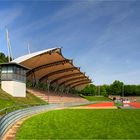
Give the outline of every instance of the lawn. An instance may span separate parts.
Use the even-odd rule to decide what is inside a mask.
[[[90,101],[110,101],[112,100],[108,98],[103,96],[83,96],[84,98]]]
[[[24,122],[18,131],[16,136],[16,140],[27,139],[139,139],[140,137],[140,110],[120,110],[122,109],[114,110],[68,110],[64,109],[66,110],[57,110],[44,113],[30,118]]]
[[[17,98],[13,97],[0,89],[0,110],[7,107],[17,106],[17,108],[23,106],[23,105],[27,105],[42,104],[47,104],[46,102],[29,93],[27,93],[27,97],[25,98]],[[1,111],[0,113],[1,115]]]

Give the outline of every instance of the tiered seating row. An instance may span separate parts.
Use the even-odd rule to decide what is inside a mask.
[[[82,103],[87,102],[87,100],[82,98],[83,97],[81,97],[77,95],[68,93],[67,95],[67,93],[49,92],[49,93],[46,91],[32,88],[28,88],[27,91],[31,93],[45,101],[49,102],[50,103],[76,103],[80,102],[78,103],[84,102]]]

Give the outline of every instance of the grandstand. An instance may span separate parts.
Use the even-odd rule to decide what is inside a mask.
[[[78,82],[74,84],[78,84],[82,82],[82,81],[86,83],[83,84],[87,84],[91,82],[87,76],[79,70],[81,69],[73,65],[73,61],[65,58],[64,57],[61,52],[61,48],[53,48],[55,49],[50,49],[42,51],[37,52],[20,57],[12,61],[13,62],[17,62],[15,63],[21,64],[26,67],[30,68],[30,72],[29,70],[27,74],[27,79],[35,83],[36,85],[36,82],[46,82],[50,81],[50,84],[55,84],[55,83],[59,85],[65,85],[66,87],[71,86],[75,87],[78,85],[72,85],[73,82]],[[78,78],[76,79],[70,79],[72,78]]]
[[[53,49],[49,49],[29,54],[20,57],[10,62],[11,63],[13,63],[21,65],[25,67],[30,68],[29,69],[26,74],[26,78],[28,82],[32,83],[32,89],[31,88],[29,89],[28,87],[27,91],[29,91],[35,95],[50,103],[71,102],[84,102],[85,100],[77,95],[73,95],[73,94],[69,92],[74,89],[81,89],[87,85],[88,84],[92,82],[89,78],[89,77],[84,74],[86,73],[81,72],[79,67],[74,66],[73,61],[73,60],[68,59],[63,56],[61,48],[51,48]],[[47,89],[46,91],[38,90],[34,88],[33,90],[33,87],[41,83],[46,85]]]
[[[68,93],[56,92],[52,92],[54,91],[49,92],[49,93],[43,90],[41,90],[33,88],[27,88],[27,90],[30,94],[31,93],[36,96],[42,99],[43,100],[48,102],[49,103],[72,103],[77,102],[75,103],[80,103],[84,102],[83,103],[87,102],[87,100],[78,96],[79,95],[72,94],[70,93],[66,94]]]

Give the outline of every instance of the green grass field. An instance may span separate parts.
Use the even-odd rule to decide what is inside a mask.
[[[140,110],[123,110],[119,109],[117,110],[113,109],[115,110],[57,110],[44,113],[30,118],[23,123],[21,127],[18,131],[16,136],[16,140],[27,139],[140,139]]]
[[[111,101],[111,99],[107,98],[108,97],[98,96],[83,96],[84,98],[90,101]]]
[[[18,106],[16,107],[20,106],[25,105],[42,104],[46,104],[46,102],[29,93],[27,93],[27,97],[25,98],[16,98],[11,96],[5,92],[0,89],[0,109],[2,109],[7,107]]]

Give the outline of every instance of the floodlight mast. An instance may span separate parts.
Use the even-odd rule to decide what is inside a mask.
[[[10,62],[11,61],[10,58],[13,60],[13,57],[11,47],[9,36],[8,29],[6,29],[6,37],[8,50],[8,61]]]
[[[32,53],[30,51],[30,47],[29,42],[27,48],[28,46],[28,54]]]

